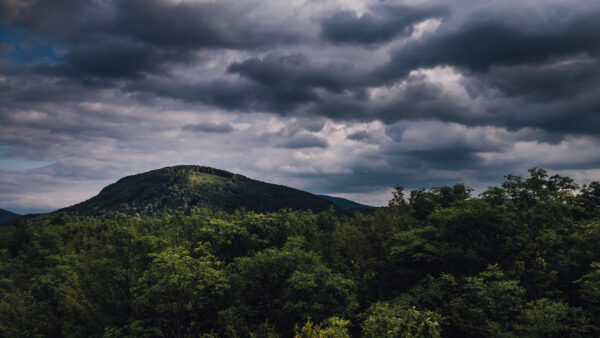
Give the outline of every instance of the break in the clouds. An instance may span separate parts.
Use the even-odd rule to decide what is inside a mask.
[[[175,164],[207,165],[315,192],[348,197],[364,203],[385,204],[394,185],[416,188],[464,182],[480,191],[501,181],[506,173],[524,174],[529,167],[539,166],[575,177],[580,183],[600,178],[600,4],[596,1],[426,1],[322,0],[317,1],[213,0],[0,0],[0,207],[25,212],[56,209],[84,200],[121,176]]]

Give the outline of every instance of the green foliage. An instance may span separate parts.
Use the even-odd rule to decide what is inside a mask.
[[[291,193],[282,187],[267,185],[225,172],[203,167],[173,167],[126,178],[105,189],[98,197],[60,213],[18,218],[0,229],[0,337],[348,337],[436,337],[587,337],[600,335],[600,182],[579,186],[570,179],[533,167],[528,178],[510,175],[500,187],[492,187],[476,198],[465,185],[414,190],[406,201],[403,188],[397,187],[388,206],[371,213],[344,214],[303,194]]]
[[[236,298],[242,300],[242,304],[252,304],[251,308],[239,305],[235,309],[239,317],[244,318],[246,323],[261,322],[267,319],[281,332],[290,332],[296,323],[301,323],[310,318],[320,321],[337,314],[345,316],[351,315],[358,305],[353,292],[354,284],[351,280],[345,279],[342,275],[334,273],[322,262],[318,255],[302,250],[300,238],[293,238],[281,249],[268,249],[250,257],[238,258],[233,266],[233,273],[231,277],[232,288],[236,294]],[[238,330],[238,334],[243,335],[243,328]]]
[[[445,208],[466,200],[470,197],[471,189],[462,184],[456,184],[452,187],[436,187],[428,191],[424,189],[413,190],[410,194],[409,203],[414,215],[418,219],[424,219],[434,211],[437,207],[441,207]],[[397,200],[399,194],[398,190],[392,201]],[[393,206],[396,203],[392,203]]]
[[[442,327],[444,333],[450,336],[495,337],[504,336],[510,336],[514,330],[515,321],[521,313],[525,299],[525,291],[516,280],[507,279],[505,275],[497,265],[492,265],[482,272],[475,276],[468,276],[457,278],[450,274],[443,274],[436,278],[430,276],[425,278],[413,288],[399,297],[398,302],[405,304],[413,304],[418,307],[429,309],[443,316]]]
[[[346,320],[336,317],[331,317],[325,321],[325,327],[322,325],[318,325],[309,320],[307,320],[303,327],[300,329],[296,325],[294,338],[351,338],[347,328],[351,321]]]
[[[519,333],[521,336],[534,337],[582,337],[589,335],[589,328],[588,321],[584,312],[581,308],[572,307],[561,301],[554,301],[544,298],[528,303],[522,314],[521,323],[519,326]]]
[[[441,316],[433,312],[425,310],[421,311],[417,310],[414,306],[408,307],[397,304],[391,304],[388,302],[377,302],[370,307],[363,315],[365,318],[362,324],[362,332],[364,337],[371,337],[375,338],[382,337],[441,337],[440,324]]]
[[[225,273],[220,269],[221,263],[208,252],[209,245],[202,243],[194,251],[193,257],[188,251],[181,247],[171,247],[159,253],[150,255],[153,259],[136,284],[132,289],[135,312],[134,316],[139,319],[132,323],[136,330],[143,328],[143,332],[169,332],[170,335],[178,337],[185,336],[196,336],[210,329],[212,321],[217,318],[213,315],[218,309],[225,292],[229,287]]]
[[[463,282],[456,297],[450,302],[448,320],[453,323],[456,328],[464,333],[484,337],[497,336],[507,336],[513,329],[514,320],[522,310],[525,291],[516,280],[507,280],[503,273],[497,265],[493,265],[476,277],[466,277]]]
[[[581,205],[584,217],[600,217],[600,182],[593,182],[588,185],[581,186],[580,205]]]
[[[591,271],[575,282],[580,285],[581,295],[583,300],[591,304],[596,305],[600,305],[600,262],[594,262],[590,265]]]

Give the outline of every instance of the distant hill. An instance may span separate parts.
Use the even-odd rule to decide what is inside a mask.
[[[188,211],[195,207],[205,207],[214,210],[231,211],[242,208],[259,212],[275,211],[285,208],[300,210],[310,209],[314,212],[324,211],[333,206],[339,210],[332,202],[307,192],[280,185],[271,184],[251,179],[244,176],[217,169],[202,166],[180,165],[181,166],[168,167],[139,174],[125,177],[106,187],[96,196],[83,202],[57,211],[56,213],[66,212],[82,215],[96,215],[115,212],[128,214],[153,215],[171,213],[175,211]]]
[[[344,198],[336,197],[325,195],[317,195],[320,197],[329,201],[333,203],[339,207],[345,210],[350,210],[369,211],[373,211],[377,208],[375,207],[358,203]]]
[[[19,216],[21,216],[17,214],[4,209],[3,209],[0,208],[0,224],[6,223],[15,218]]]

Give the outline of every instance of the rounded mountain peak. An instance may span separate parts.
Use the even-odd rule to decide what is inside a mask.
[[[242,208],[258,212],[269,212],[287,208],[299,210],[309,209],[315,212],[324,211],[333,206],[337,209],[333,203],[310,193],[285,186],[267,183],[251,179],[227,171],[204,166],[192,165],[176,165],[125,177],[106,187],[97,195],[86,201],[58,211],[86,215],[93,215],[119,213],[129,214],[152,215],[169,214],[178,211],[189,212],[192,208],[203,207],[213,210],[232,211]]]

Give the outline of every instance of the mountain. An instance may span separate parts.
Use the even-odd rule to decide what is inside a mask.
[[[15,218],[19,216],[21,216],[17,214],[4,209],[3,209],[0,208],[0,224],[6,223]]]
[[[368,211],[372,211],[376,209],[376,207],[371,206],[358,203],[344,198],[336,197],[325,195],[316,195],[333,203],[339,207],[345,210],[353,210]]]
[[[181,166],[168,167],[139,174],[125,177],[103,189],[98,195],[81,203],[56,211],[84,215],[94,215],[117,212],[129,214],[153,215],[171,213],[175,211],[188,211],[194,207],[204,207],[214,210],[231,211],[242,208],[259,212],[275,211],[285,208],[300,210],[310,209],[314,212],[320,212],[333,207],[339,210],[332,202],[307,192],[280,185],[262,182],[222,170],[202,166],[180,165]]]

